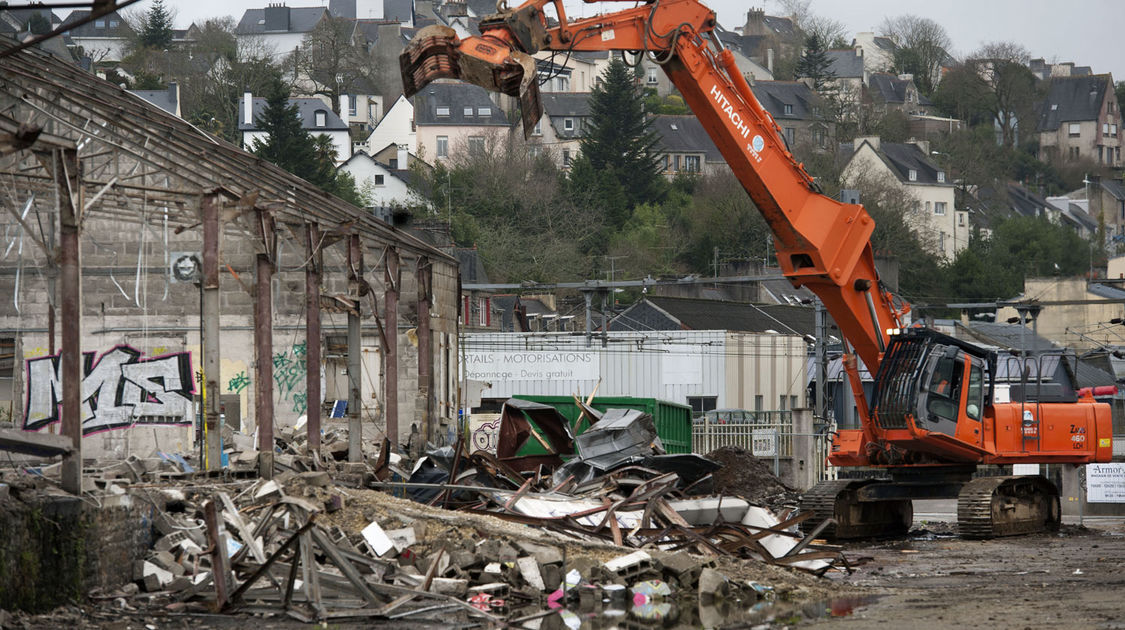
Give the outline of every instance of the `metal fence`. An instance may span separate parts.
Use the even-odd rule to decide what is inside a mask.
[[[794,459],[794,437],[812,437],[811,453],[797,453],[795,459],[804,459],[813,465],[817,480],[836,479],[836,468],[826,464],[831,442],[830,431],[826,430],[811,434],[794,432],[791,411],[761,411],[756,412],[745,412],[745,421],[739,422],[720,421],[712,422],[712,417],[705,416],[697,419],[693,427],[693,452],[704,455],[724,446],[739,447],[751,452],[762,453],[759,457],[765,460],[784,460],[788,462]],[[756,450],[755,439],[759,440]]]

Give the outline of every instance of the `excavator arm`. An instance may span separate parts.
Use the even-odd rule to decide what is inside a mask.
[[[793,157],[769,113],[760,105],[735,63],[734,57],[713,33],[716,24],[715,13],[696,0],[658,0],[596,17],[568,20],[561,0],[533,0],[481,20],[481,36],[460,39],[451,28],[436,25],[421,30],[400,57],[405,91],[408,98],[439,77],[458,79],[519,98],[525,133],[533,127],[541,115],[533,54],[540,51],[633,51],[648,54],[659,63],[694,112],[770,226],[775,238],[778,260],[784,274],[796,286],[806,286],[819,296],[856,353],[873,373],[877,369],[888,340],[887,330],[900,328],[905,307],[896,310],[889,294],[879,283],[869,238],[875,224],[861,205],[840,203],[819,193],[813,179]],[[549,21],[545,8],[552,8],[556,17]]]

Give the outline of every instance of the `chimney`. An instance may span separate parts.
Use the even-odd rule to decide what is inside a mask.
[[[281,3],[270,3],[264,10],[264,30],[267,32],[288,32],[290,29],[290,8]]]
[[[930,152],[931,146],[929,140],[922,140],[911,138],[906,142],[909,144],[913,144],[921,150],[925,156],[927,160],[930,159],[931,154]]]
[[[243,112],[243,124],[247,126],[253,126],[254,122],[253,109],[253,100],[252,93],[248,90],[244,93]]]
[[[179,104],[178,85],[176,81],[169,81],[167,90],[170,100],[174,105],[175,109],[174,113],[177,117],[181,116],[180,103]]]
[[[397,170],[408,170],[409,166],[408,163],[408,152],[404,145],[399,145],[397,152]]]
[[[339,105],[340,113],[339,115],[342,121],[346,126],[350,125],[349,112],[349,95],[345,94],[341,94],[339,98]]]
[[[772,75],[774,71],[774,59],[775,53],[773,48],[769,48],[766,52],[766,63],[767,69]]]

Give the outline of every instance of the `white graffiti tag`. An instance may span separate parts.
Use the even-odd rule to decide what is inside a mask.
[[[139,424],[192,425],[192,398],[194,393],[190,353],[179,353],[145,359],[141,358],[142,352],[122,344],[96,358],[94,353],[84,353],[82,400],[83,434],[130,427]],[[27,361],[28,393],[23,429],[37,430],[59,420],[59,405],[64,385],[60,377],[61,362],[57,355]]]

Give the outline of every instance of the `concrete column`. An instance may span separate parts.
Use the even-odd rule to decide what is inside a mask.
[[[60,280],[59,285],[62,307],[61,358],[62,406],[62,435],[71,440],[72,451],[62,457],[61,481],[63,489],[73,494],[80,494],[82,487],[82,420],[81,411],[82,391],[81,312],[81,269],[79,239],[80,231],[79,209],[83,204],[80,167],[75,149],[67,149],[55,153],[54,167],[60,210]]]
[[[321,327],[320,300],[322,265],[322,255],[320,247],[320,233],[317,225],[309,223],[306,230],[306,256],[308,261],[306,265],[306,343],[307,432],[308,447],[311,452],[319,451],[321,444],[321,403],[323,396],[320,377],[321,369]]]
[[[348,380],[349,384],[348,411],[349,441],[348,462],[362,462],[362,427],[361,423],[362,413],[362,360],[360,307],[361,289],[361,280],[363,273],[362,251],[358,235],[351,235],[348,240],[347,256],[349,281],[349,298],[353,300],[353,310],[349,312],[347,337],[348,345]]]
[[[264,211],[258,210],[259,235],[266,247],[266,252],[257,254],[254,311],[255,360],[257,367],[255,411],[258,429],[259,473],[263,478],[272,478],[274,469],[274,418],[273,385],[272,302],[273,253],[274,225],[272,217]]]
[[[398,303],[400,280],[400,263],[397,251],[394,247],[389,247],[386,254],[385,275],[385,311],[384,318],[386,330],[385,369],[384,374],[386,431],[393,451],[397,451],[399,443],[398,408],[398,354],[397,349],[398,311]]]
[[[221,468],[220,387],[220,295],[219,256],[221,236],[219,217],[220,196],[213,193],[204,196],[201,207],[203,238],[203,281],[201,303],[203,328],[204,404],[205,409],[204,426],[205,451],[203,464],[206,470],[217,470]]]
[[[811,409],[792,409],[793,432],[792,449],[793,449],[790,469],[792,485],[796,488],[802,490],[810,488],[816,484],[816,440],[812,435],[814,428],[814,417]]]
[[[430,323],[430,307],[432,292],[432,265],[427,257],[423,256],[418,259],[417,268],[417,303],[418,323],[417,329],[418,347],[418,365],[419,393],[424,399],[422,425],[423,438],[427,442],[432,441],[434,431],[433,404],[433,354],[432,333]]]

